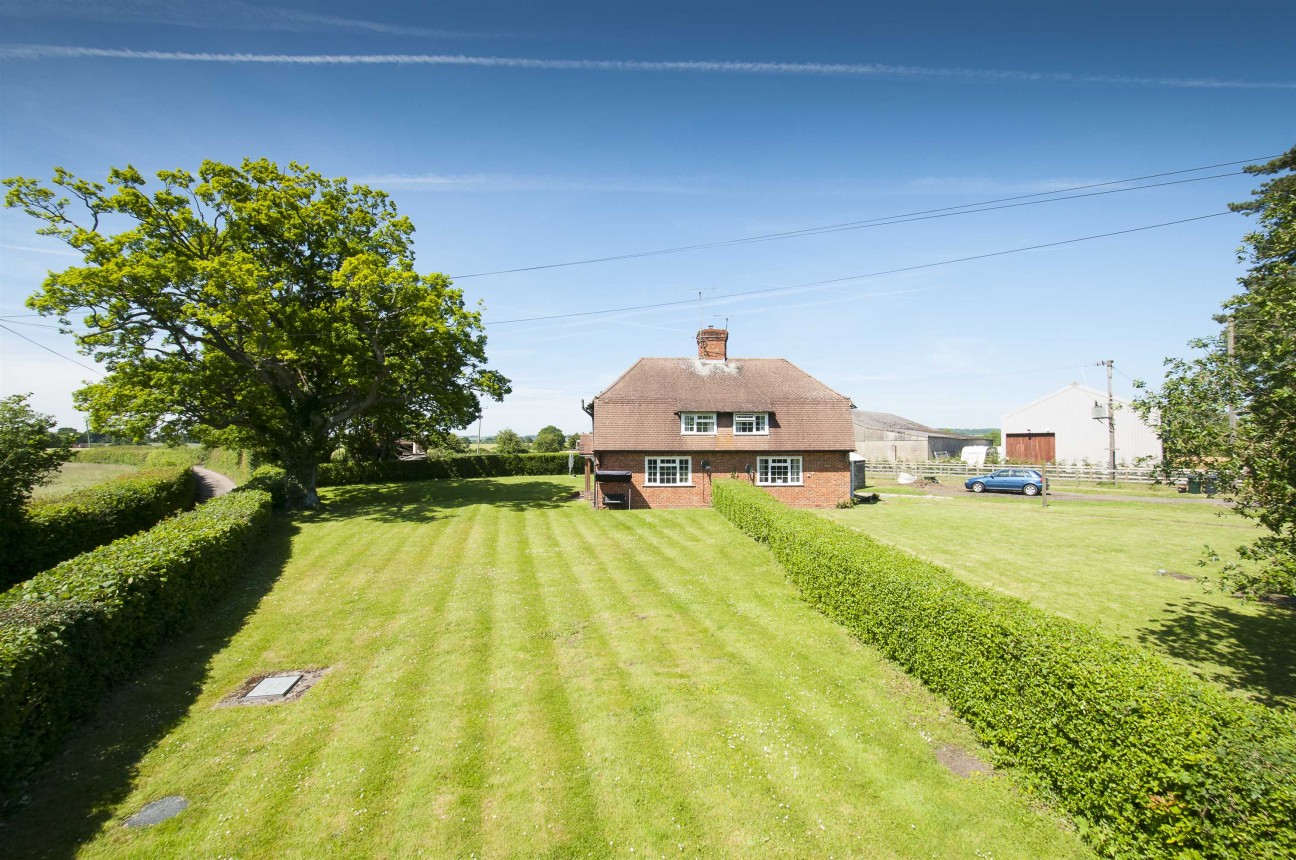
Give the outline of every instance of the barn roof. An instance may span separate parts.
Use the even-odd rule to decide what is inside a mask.
[[[984,441],[983,437],[966,436],[936,429],[891,413],[856,410],[852,413],[854,424],[860,427],[891,432],[903,433],[928,437],[933,436],[954,439],[979,440]]]

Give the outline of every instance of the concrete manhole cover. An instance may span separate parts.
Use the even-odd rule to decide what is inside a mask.
[[[319,668],[285,670],[254,675],[241,684],[239,688],[222,698],[216,707],[225,707],[245,705],[266,705],[295,701],[300,698],[329,671],[329,667]]]
[[[177,795],[165,797],[147,804],[139,811],[125,820],[124,826],[131,828],[141,828],[151,826],[174,817],[187,808],[187,802],[184,797]]]

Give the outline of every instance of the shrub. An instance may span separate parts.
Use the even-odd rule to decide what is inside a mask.
[[[261,491],[237,491],[166,520],[151,529],[81,555],[44,572],[0,595],[0,786],[7,786],[46,756],[71,725],[91,711],[110,684],[127,673],[214,598],[231,575],[242,568],[270,519],[271,495]]]
[[[556,475],[568,473],[568,453],[552,454],[501,454],[459,455],[421,460],[356,463],[348,462],[319,464],[317,474],[317,486],[321,487],[354,484],[526,475]]]
[[[304,488],[282,468],[274,466],[263,466],[256,469],[243,488],[259,490],[270,493],[274,507],[281,509],[299,507],[306,496]]]
[[[11,563],[5,580],[0,578],[0,585],[5,586],[81,553],[152,526],[164,518],[191,506],[195,500],[196,482],[188,466],[174,466],[127,475],[50,500],[28,504],[22,529],[23,551]]]
[[[207,468],[229,477],[240,485],[246,483],[251,477],[256,465],[255,455],[251,451],[218,448],[207,450],[203,463]]]
[[[811,513],[788,509],[766,493],[742,482],[724,481],[715,483],[713,505],[743,532],[768,545],[806,601],[878,648],[949,701],[1004,763],[1017,766],[1079,820],[1086,837],[1104,854],[1145,857],[1292,857],[1296,843],[1296,717],[1227,695],[1175,668],[1150,653],[1016,600],[967,585],[945,570]]]
[[[106,446],[78,449],[74,453],[74,460],[87,463],[131,465],[144,467],[191,466],[201,463],[208,453],[208,449],[198,446]]]

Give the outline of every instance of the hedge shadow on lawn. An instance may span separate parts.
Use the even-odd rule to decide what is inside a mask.
[[[559,508],[573,501],[573,487],[558,482],[564,479],[501,480],[489,478],[432,480],[405,483],[352,485],[328,488],[323,503],[315,509],[302,514],[303,521],[316,522],[363,518],[385,523],[430,523],[442,518],[444,510],[479,504],[486,504],[515,511]]]
[[[1259,605],[1257,614],[1243,613],[1232,607],[1190,600],[1165,611],[1165,617],[1138,631],[1141,642],[1173,657],[1193,663],[1195,672],[1230,689],[1246,692],[1257,701],[1270,706],[1296,706],[1296,611],[1286,607]],[[1204,667],[1214,663],[1232,671],[1210,672]]]
[[[256,551],[256,562],[242,575],[229,579],[229,594],[219,600],[193,624],[105,696],[93,718],[68,736],[62,747],[37,773],[12,788],[0,824],[0,837],[6,857],[73,857],[84,843],[92,839],[130,792],[139,761],[177,726],[201,694],[212,658],[228,645],[239,632],[284,570],[291,554],[291,538],[299,529],[286,517],[276,516]]]

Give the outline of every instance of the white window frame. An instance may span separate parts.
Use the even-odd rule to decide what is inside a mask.
[[[692,474],[691,457],[665,456],[645,457],[645,486],[656,487],[671,487],[692,486]],[[661,482],[662,465],[667,462],[672,463],[675,471],[676,480],[672,482]]]
[[[733,435],[769,435],[768,413],[758,412],[756,413],[734,413],[733,420]],[[740,422],[749,422],[753,425],[753,430],[739,430]]]
[[[715,435],[717,423],[715,412],[680,412],[681,435]],[[704,430],[696,429],[699,419],[709,419],[710,429]]]
[[[778,457],[757,457],[757,484],[763,486],[804,486],[803,460],[802,456],[780,456]],[[785,480],[775,477],[772,473],[774,464],[784,464],[787,469],[787,476]]]

